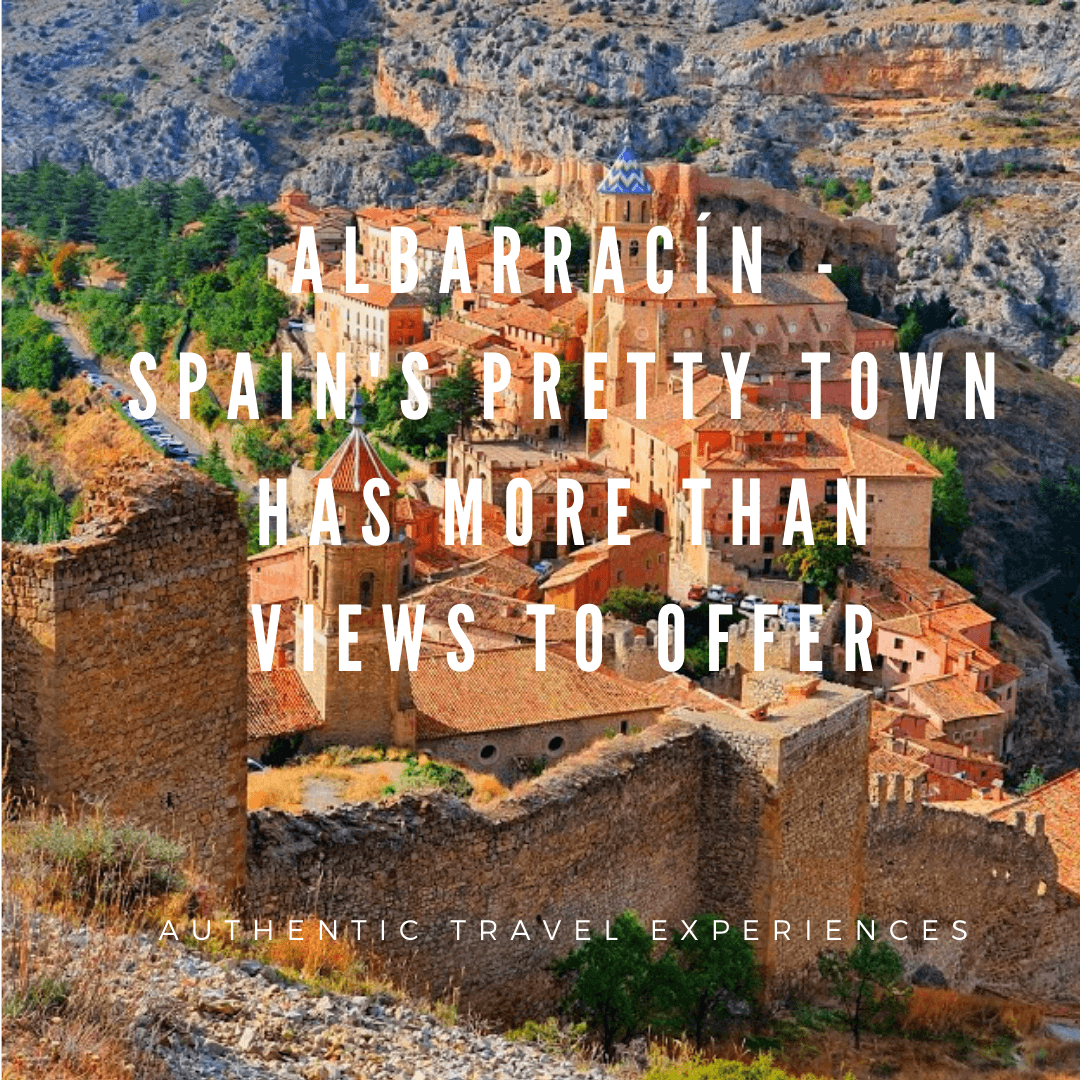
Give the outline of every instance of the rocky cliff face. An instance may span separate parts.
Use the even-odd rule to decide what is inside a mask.
[[[317,198],[353,204],[479,198],[491,165],[538,173],[565,155],[610,158],[628,131],[646,160],[692,155],[707,170],[804,190],[805,177],[868,183],[873,197],[857,213],[898,227],[902,255],[896,299],[946,290],[968,329],[1067,373],[1078,366],[1064,351],[1080,317],[1080,24],[1070,0],[1031,4],[857,2],[853,0],[579,0],[541,4],[534,0],[203,0],[14,0],[4,7],[4,167],[18,170],[45,156],[74,167],[84,158],[117,184],[194,175],[240,198],[271,198],[285,184],[299,185]],[[996,82],[1024,91],[991,99],[973,93]],[[458,169],[422,167],[437,153],[458,159]],[[400,124],[394,134],[372,130],[392,116]]]

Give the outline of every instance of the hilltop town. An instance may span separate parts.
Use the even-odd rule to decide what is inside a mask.
[[[933,536],[942,476],[925,441],[903,439],[897,327],[880,316],[893,308],[896,230],[855,218],[835,218],[761,182],[711,176],[689,164],[643,164],[628,141],[611,163],[563,161],[542,175],[496,177],[484,207],[327,207],[290,188],[270,208],[282,229],[257,269],[275,296],[274,345],[293,354],[298,381],[316,377],[320,354],[343,354],[354,389],[346,419],[321,421],[314,452],[284,453],[300,441],[282,417],[261,437],[280,457],[250,455],[213,420],[177,415],[177,364],[154,374],[161,412],[187,440],[205,446],[200,469],[154,457],[114,465],[88,482],[71,536],[47,545],[4,543],[4,723],[9,789],[64,804],[86,800],[186,841],[205,880],[241,896],[245,919],[415,916],[422,944],[369,941],[389,970],[505,1023],[547,1015],[557,944],[438,947],[448,918],[465,911],[511,926],[527,903],[531,917],[602,920],[628,908],[679,919],[706,908],[775,928],[869,915],[912,925],[899,949],[909,973],[928,968],[949,986],[1074,1007],[1080,907],[1079,770],[1022,785],[1012,760],[1026,705],[1067,675],[1029,661],[978,602],[969,570]],[[576,228],[594,257],[604,229],[613,229],[624,261],[624,289],[545,291],[539,252],[523,244],[518,291],[495,291],[493,223]],[[760,293],[735,293],[717,265],[703,294],[694,285],[697,214],[707,207],[712,256],[723,264],[733,222],[761,219],[766,267]],[[430,281],[452,227],[461,227],[472,291],[393,293],[387,272],[391,226],[415,229],[421,282]],[[378,410],[399,393],[410,353],[428,361],[423,384],[448,419],[443,448]],[[810,937],[757,950],[771,1001],[806,985],[821,945]],[[294,535],[263,548],[243,489],[268,472],[282,481]],[[868,350],[881,364],[883,408],[862,420],[852,414],[853,357]],[[655,224],[672,229],[672,289],[660,295],[645,287],[645,245]],[[511,376],[489,421],[477,409],[475,368],[486,353],[503,358]],[[560,417],[535,418],[534,352],[558,357]],[[292,293],[298,237],[309,226],[320,242],[322,291]],[[664,603],[677,604],[688,631],[684,663],[664,667],[657,646]],[[603,418],[584,420],[580,371],[585,353],[604,353]],[[321,484],[333,490],[340,543],[313,543],[305,532]],[[843,628],[856,606],[872,614],[867,666],[849,665]],[[128,275],[113,259],[86,262],[82,289],[119,293]],[[309,765],[323,753],[381,778],[364,793]],[[865,529],[858,545],[837,545],[837,520],[858,481]],[[731,480],[757,483],[759,534],[745,541]],[[452,502],[476,489],[482,538],[452,528]],[[392,655],[386,633],[424,605],[423,631]],[[710,608],[723,603],[728,639],[717,664],[708,656]],[[816,413],[802,354],[829,352]],[[789,528],[795,490],[813,513],[813,546]],[[343,268],[348,227],[367,294],[348,293]],[[223,369],[212,358],[203,402],[223,413]],[[532,503],[507,522],[508,490],[525,478]],[[576,643],[593,614],[598,645],[586,671]],[[369,543],[371,480],[389,540]],[[966,925],[963,944],[938,940],[925,924]],[[752,357],[736,390],[722,352]],[[655,354],[644,382],[624,359],[630,351]],[[279,607],[272,642],[251,614]],[[116,364],[106,391],[124,399],[127,374]],[[533,525],[528,543],[510,541],[526,515]],[[461,607],[473,613],[462,663]],[[688,350],[703,354],[695,369],[673,360]],[[211,231],[199,220],[182,227],[185,239]],[[427,782],[406,783],[419,761]],[[295,776],[290,798],[274,785]]]

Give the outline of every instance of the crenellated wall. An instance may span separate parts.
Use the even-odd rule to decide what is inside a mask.
[[[869,807],[863,909],[882,919],[907,919],[911,924],[911,941],[896,944],[912,968],[926,962],[940,968],[954,988],[1026,996],[1041,1000],[1080,1001],[1080,901],[1057,885],[1057,861],[1043,830],[1042,816],[1017,813],[1009,823],[988,820],[979,814],[951,811],[923,803],[920,785],[899,777],[875,776],[876,798]],[[967,922],[967,940],[953,941],[948,929],[955,919]],[[922,920],[937,921],[939,941],[923,940]]]

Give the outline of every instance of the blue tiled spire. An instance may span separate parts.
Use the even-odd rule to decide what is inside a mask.
[[[608,195],[651,195],[652,190],[644,171],[631,146],[627,135],[622,149],[597,189],[598,193]]]

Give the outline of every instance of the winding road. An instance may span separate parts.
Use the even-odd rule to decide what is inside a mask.
[[[1054,568],[1029,581],[1009,595],[1024,607],[1035,627],[1046,639],[1053,664],[1071,677],[1070,659],[1055,638],[1053,630],[1032,608],[1027,602],[1026,598],[1029,593],[1047,584],[1060,573],[1060,568]]]
[[[50,308],[39,307],[35,310],[39,316],[47,321],[66,344],[78,369],[98,375],[113,386],[125,393],[141,399],[141,392],[127,379],[101,369],[98,359],[86,349],[75,334],[67,321]],[[162,407],[159,401],[153,418],[160,423],[170,435],[179,440],[196,456],[202,456],[209,448],[182,428]]]

